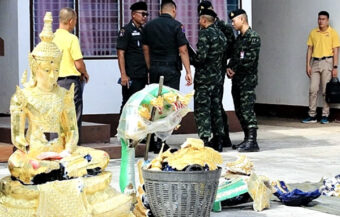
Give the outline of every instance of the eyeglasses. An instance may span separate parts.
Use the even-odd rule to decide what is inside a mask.
[[[139,11],[135,12],[138,13],[142,15],[144,17],[150,16],[149,15],[149,13],[145,12],[137,12]]]

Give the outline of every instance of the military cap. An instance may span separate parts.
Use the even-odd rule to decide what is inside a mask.
[[[171,3],[172,4],[176,7],[177,7],[175,2],[172,0],[162,0],[161,5],[162,8],[165,4]]]
[[[229,17],[231,20],[236,17],[242,14],[246,14],[246,12],[242,9],[239,9],[235,10],[229,13]]]
[[[211,9],[204,9],[202,10],[201,10],[199,14],[200,16],[203,15],[207,15],[211,16],[215,18],[217,17],[217,14]]]
[[[201,2],[198,6],[197,11],[199,15],[201,11],[201,10],[206,9],[213,9],[212,3],[209,1],[204,0],[204,1]]]
[[[138,2],[137,2],[131,5],[130,10],[134,11],[135,10],[143,10],[147,11],[147,4],[145,2],[141,1],[140,1]]]

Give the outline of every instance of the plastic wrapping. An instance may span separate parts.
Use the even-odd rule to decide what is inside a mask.
[[[132,141],[136,142],[145,138],[148,134],[155,133],[157,137],[161,138],[164,142],[181,121],[184,116],[189,112],[188,106],[189,102],[193,95],[193,92],[185,95],[181,94],[179,91],[163,85],[160,95],[158,96],[159,84],[151,84],[131,96],[123,108],[117,131],[122,147],[122,157],[120,175],[120,188],[123,193],[127,185],[132,184],[135,190],[134,173],[134,164],[133,166],[134,156],[130,153],[134,150],[127,148],[132,146]],[[153,120],[151,122],[152,108],[157,108]]]
[[[188,107],[189,100],[193,94],[183,95],[178,91],[163,85],[161,97],[157,97],[158,89],[159,84],[152,84],[147,86],[142,90],[132,95],[125,105],[122,112],[117,130],[119,138],[130,139],[136,141],[144,139],[148,133],[155,133],[156,136],[164,140],[170,136],[174,128],[179,124],[182,119],[189,111]],[[157,108],[154,121],[150,121],[150,115],[153,105]]]

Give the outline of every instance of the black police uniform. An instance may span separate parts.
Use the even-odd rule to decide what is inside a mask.
[[[171,87],[175,89],[179,90],[180,82],[180,72],[182,68],[181,60],[179,54],[179,47],[188,44],[184,31],[183,25],[179,22],[174,19],[168,14],[161,14],[159,17],[149,22],[145,25],[143,37],[143,44],[148,45],[150,50],[150,67],[149,71],[150,75],[150,83],[159,83],[159,77],[163,75],[164,77],[164,85]]]
[[[125,67],[127,75],[130,79],[129,89],[127,86],[122,86],[122,91],[123,99],[121,109],[122,112],[123,107],[131,95],[140,90],[144,88],[147,83],[147,69],[143,52],[142,43],[142,37],[143,31],[142,27],[138,28],[135,25],[131,20],[128,24],[121,28],[117,41],[117,49],[124,50],[125,52]]]

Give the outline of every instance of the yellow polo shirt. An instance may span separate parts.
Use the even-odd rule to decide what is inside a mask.
[[[74,35],[63,29],[57,29],[55,33],[54,32],[54,37],[53,41],[57,46],[63,53],[62,59],[61,61],[59,73],[59,77],[76,76],[80,76],[81,74],[76,68],[74,62],[76,60],[82,59],[83,58],[78,38]]]
[[[330,56],[333,56],[333,48],[339,47],[340,45],[339,38],[337,33],[333,28],[329,27],[328,28],[325,32],[321,32],[319,28],[316,28],[311,31],[308,38],[307,45],[313,47],[313,50],[312,57],[319,58]]]

